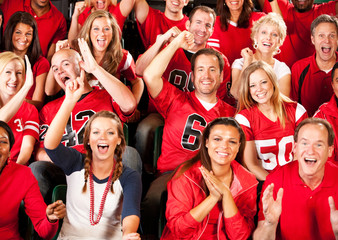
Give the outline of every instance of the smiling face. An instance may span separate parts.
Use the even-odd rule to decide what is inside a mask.
[[[225,3],[229,9],[230,13],[233,12],[241,12],[243,8],[244,0],[225,0]]]
[[[115,149],[117,145],[121,143],[121,139],[118,134],[118,130],[117,123],[114,119],[102,117],[98,117],[92,121],[90,130],[89,141],[90,146],[92,150],[93,160],[103,160],[110,159],[114,158]]]
[[[10,155],[10,144],[9,137],[7,132],[4,128],[0,127],[0,168],[1,170],[8,159]]]
[[[15,59],[8,63],[0,74],[0,88],[1,96],[6,98],[10,98],[12,97],[20,90],[24,83],[24,68],[20,62],[19,60]]]
[[[312,43],[314,44],[316,52],[316,60],[318,61],[322,61],[326,62],[327,61],[334,60],[335,58],[335,52],[337,48],[338,37],[337,34],[335,26],[333,23],[329,23],[323,22],[318,25],[314,30],[313,34],[311,37]]]
[[[108,46],[112,40],[112,25],[109,19],[104,17],[100,17],[102,18],[96,18],[93,22],[90,32],[90,39],[93,46],[94,54],[95,56],[95,53],[103,53],[107,50]]]
[[[305,182],[309,179],[318,178],[323,177],[324,173],[325,164],[327,160],[332,154],[334,146],[328,146],[328,132],[324,125],[320,124],[306,124],[300,128],[298,135],[298,140],[295,144],[294,152],[296,160],[298,158],[299,168],[299,175]]]
[[[103,0],[91,0],[91,4],[95,10],[105,10],[107,11],[109,5],[109,1]]]
[[[218,89],[220,85],[223,80],[223,72],[220,71],[219,63],[217,57],[213,55],[209,55],[201,54],[196,58],[195,63],[194,70],[192,76],[192,80],[195,88],[195,92],[196,96],[202,99],[205,97],[215,97]]]
[[[312,9],[314,2],[314,0],[292,0],[292,4],[293,3],[296,10],[296,11],[301,12],[306,12]]]
[[[211,35],[212,35],[213,31],[213,24],[214,22],[213,15],[210,13],[205,12],[201,10],[197,10],[193,16],[191,22],[188,20],[186,24],[187,24],[187,28],[189,32],[191,32],[194,36],[194,41],[196,45],[200,45],[204,47],[204,46]]]
[[[215,167],[215,165],[223,166],[228,165],[235,159],[240,147],[240,135],[237,129],[233,126],[229,125],[224,125],[220,124],[212,127],[209,137],[206,141],[206,146],[208,150],[208,153],[210,157],[212,167]]]
[[[277,27],[271,24],[263,24],[258,30],[255,36],[255,41],[256,41],[258,45],[257,50],[263,53],[273,53],[280,44],[280,38],[279,34],[278,29]]]
[[[258,105],[263,104],[268,104],[271,102],[271,98],[273,94],[274,88],[272,83],[270,79],[264,70],[260,69],[258,69],[251,74],[249,78],[249,87],[251,96],[253,100],[257,102]]]
[[[26,53],[28,49],[32,42],[33,38],[33,28],[30,26],[26,24],[22,23],[18,23],[15,28],[12,37],[12,41],[14,49],[14,52],[18,54],[23,53],[21,52]]]
[[[66,88],[66,84],[71,81],[76,79],[80,74],[80,69],[79,62],[73,52],[71,52],[75,50],[63,49],[54,54],[54,55],[51,62],[53,74],[55,79],[62,89],[65,90]]]
[[[182,12],[182,9],[188,4],[189,0],[165,0],[166,2],[165,12],[166,11],[168,11],[173,14]]]

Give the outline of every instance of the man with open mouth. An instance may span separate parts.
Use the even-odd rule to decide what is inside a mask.
[[[300,123],[295,131],[294,137],[296,141],[294,151],[295,157],[299,161],[295,161],[280,168],[268,176],[263,186],[264,193],[261,198],[258,226],[254,234],[254,239],[306,239],[310,240],[325,239],[338,239],[338,210],[334,207],[338,205],[338,182],[337,178],[338,170],[338,166],[331,161],[327,161],[332,154],[334,149],[334,133],[330,124],[325,120],[317,118],[308,118]]]

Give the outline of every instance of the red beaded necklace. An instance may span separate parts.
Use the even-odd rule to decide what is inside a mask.
[[[96,220],[94,220],[94,191],[93,174],[91,168],[90,171],[90,176],[89,174],[90,180],[90,215],[89,217],[91,225],[93,226],[99,223],[103,213],[103,210],[108,192],[110,189],[112,182],[112,176],[114,171],[115,163],[110,174],[103,194],[102,197],[99,210],[98,215]]]

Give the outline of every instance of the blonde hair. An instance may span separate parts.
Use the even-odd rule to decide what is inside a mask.
[[[4,52],[0,53],[0,73],[2,73],[2,72],[8,63],[14,60],[18,60],[22,66],[24,71],[24,77],[25,75],[25,64],[24,60],[13,52],[9,51]]]
[[[107,7],[108,6],[112,5],[116,6],[117,4],[117,0],[106,0]],[[85,0],[85,6],[90,7],[92,7],[92,3],[91,2],[93,1],[89,0]]]
[[[120,37],[121,31],[115,19],[109,12],[101,10],[97,10],[89,15],[84,24],[78,35],[78,38],[83,38],[87,43],[93,55],[94,48],[93,50],[93,45],[90,38],[90,34],[93,23],[95,19],[102,18],[106,18],[110,20],[112,31],[112,39],[107,48],[101,63],[99,63],[106,71],[115,76],[118,66],[121,61],[123,56],[122,47],[120,41]],[[76,38],[74,42],[75,49],[80,53],[77,40]]]
[[[274,108],[276,114],[283,128],[285,127],[285,124],[288,119],[288,115],[287,115],[285,107],[284,102],[293,102],[293,101],[281,93],[278,86],[277,77],[272,68],[266,63],[262,61],[255,61],[246,68],[241,75],[240,80],[241,85],[240,86],[240,92],[238,108],[238,112],[244,109],[249,109],[258,104],[252,97],[250,91],[250,77],[252,73],[260,69],[264,71],[267,75],[273,86],[273,93],[270,100]]]
[[[110,119],[116,122],[118,133],[118,135],[121,139],[121,143],[115,147],[115,158],[116,162],[114,171],[113,173],[111,189],[112,193],[114,193],[113,187],[113,183],[121,176],[123,168],[122,161],[122,153],[125,151],[126,143],[121,122],[119,118],[115,113],[108,111],[100,111],[91,116],[86,125],[85,130],[83,137],[83,143],[86,151],[86,155],[84,163],[84,177],[85,183],[83,187],[82,192],[86,192],[87,186],[87,182],[89,175],[92,162],[92,156],[93,152],[89,144],[89,140],[91,129],[92,122],[97,118],[101,117]]]
[[[254,23],[252,28],[251,31],[251,38],[253,42],[255,41],[254,39],[260,28],[264,25],[268,24],[276,27],[278,31],[279,37],[280,38],[279,43],[280,47],[282,45],[286,37],[287,33],[286,31],[287,29],[286,25],[283,19],[279,14],[270,12],[272,13],[270,13],[262,17]]]

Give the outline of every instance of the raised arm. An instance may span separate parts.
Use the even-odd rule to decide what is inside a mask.
[[[187,31],[183,31],[165,48],[155,57],[149,65],[144,71],[144,79],[148,89],[149,94],[155,99],[161,91],[163,87],[163,83],[161,78],[168,65],[174,54],[179,48],[188,49],[194,44],[194,39],[193,34]]]
[[[172,39],[179,35],[181,31],[175,26],[170,29],[164,34],[159,36],[156,41],[146,52],[142,54],[138,60],[136,62],[136,74],[143,77],[143,73],[145,69],[150,63],[153,59],[160,51],[164,45],[168,42],[172,41]]]
[[[85,74],[83,69],[81,69],[81,75],[75,80],[71,82],[66,84],[66,91],[65,98],[62,104],[50,125],[47,131],[44,142],[44,146],[49,149],[55,149],[60,143],[65,129],[67,124],[68,119],[74,107],[84,92],[84,84]]]
[[[32,85],[33,85],[33,75],[30,63],[28,58],[25,54],[25,59],[27,67],[26,72],[26,79],[23,86],[22,87],[11,99],[7,104],[1,107],[0,112],[0,120],[7,122],[16,114],[23,102]]]
[[[149,6],[146,0],[136,0],[134,8],[135,16],[137,20],[140,24],[143,24],[147,17],[149,10]]]
[[[79,46],[84,62],[80,62],[81,67],[88,73],[92,74],[96,77],[118,105],[123,113],[128,114],[132,113],[136,107],[136,100],[132,92],[118,79],[109,73],[100,66],[98,64],[92,55],[87,43],[84,39],[78,39]]]
[[[74,39],[75,40],[81,28],[81,26],[78,22],[78,18],[85,8],[85,4],[84,1],[79,1],[81,2],[76,2],[74,11],[72,16],[70,28],[69,27],[68,38],[71,45]]]
[[[242,73],[248,65],[249,66],[253,61],[253,55],[254,55],[251,49],[249,48],[245,48],[241,50],[241,56],[242,56],[244,60],[242,68],[240,69],[235,66],[237,61],[236,59],[232,67],[232,82],[230,92],[234,97],[236,99],[238,99],[239,95],[240,83],[240,78]]]
[[[333,232],[335,236],[336,240],[338,240],[338,210],[336,209],[334,200],[332,196],[331,196],[328,198],[330,210],[330,220]]]
[[[135,0],[122,0],[120,3],[119,7],[122,15],[125,17],[127,17],[133,9],[135,4]]]
[[[278,191],[276,201],[273,197],[273,192],[274,184],[270,184],[265,190],[263,194],[262,200],[263,208],[263,212],[265,219],[258,222],[258,225],[253,235],[253,239],[262,240],[272,240],[276,239],[276,231],[281,213],[282,209],[282,204],[283,190],[281,187]]]

